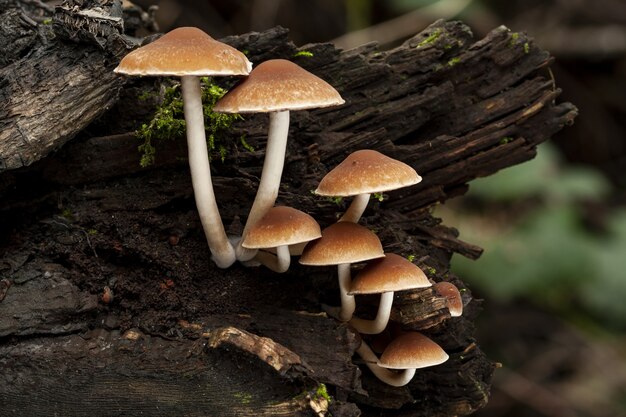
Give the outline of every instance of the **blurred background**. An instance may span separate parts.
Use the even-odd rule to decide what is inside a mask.
[[[486,248],[481,260],[470,261],[455,254],[453,268],[485,303],[479,327],[479,341],[490,357],[504,365],[497,371],[489,405],[478,416],[588,416],[609,417],[626,416],[626,161],[626,0],[357,0],[135,0],[143,8],[158,4],[157,19],[161,31],[184,25],[197,26],[217,37],[265,29],[278,25],[290,28],[292,40],[299,45],[314,42],[332,42],[345,49],[373,41],[389,47],[416,33],[438,18],[462,20],[471,26],[477,39],[501,24],[533,35],[537,44],[557,57],[552,69],[558,86],[564,90],[560,100],[573,102],[581,111],[575,125],[564,129],[554,140],[541,146],[535,160],[472,183],[468,194],[439,207],[434,214],[461,231],[461,238]]]

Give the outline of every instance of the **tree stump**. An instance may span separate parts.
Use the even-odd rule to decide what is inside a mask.
[[[461,289],[466,313],[451,319],[443,299],[427,288],[395,295],[393,326],[423,331],[451,355],[447,363],[420,371],[407,387],[393,388],[378,382],[353,354],[361,338],[346,324],[338,323],[321,312],[321,305],[338,303],[335,269],[293,265],[286,274],[275,274],[263,268],[236,265],[224,271],[213,266],[196,212],[183,139],[158,143],[155,165],[141,169],[134,130],[151,117],[158,99],[145,100],[146,92],[158,92],[164,80],[124,78],[112,73],[120,58],[140,41],[127,35],[151,20],[138,9],[122,9],[119,2],[68,1],[54,10],[34,1],[0,0],[0,57],[0,171],[0,415],[72,415],[361,416],[436,416],[467,415],[486,404],[495,364],[486,357],[472,334],[480,303],[448,266],[453,253],[477,259],[482,249],[459,240],[457,231],[444,225],[430,213],[434,205],[466,192],[470,180],[533,158],[537,145],[574,120],[576,109],[570,103],[556,103],[559,92],[549,74],[550,55],[524,34],[499,27],[478,42],[463,23],[438,21],[394,49],[380,50],[374,43],[343,52],[328,44],[294,45],[283,27],[222,39],[246,53],[254,64],[273,58],[290,59],[337,87],[347,103],[341,107],[292,113],[288,153],[278,203],[296,207],[313,215],[323,227],[333,223],[348,204],[320,198],[311,193],[323,175],[353,150],[371,148],[412,165],[425,180],[416,186],[388,193],[383,202],[372,202],[361,221],[379,235],[386,251],[411,256],[433,281],[451,281]],[[223,219],[232,233],[240,231],[254,196],[263,159],[267,116],[247,115],[220,139],[227,151],[223,160],[213,155],[214,182]],[[373,313],[377,299],[361,298],[358,313],[365,317]],[[239,145],[243,134],[254,152]]]

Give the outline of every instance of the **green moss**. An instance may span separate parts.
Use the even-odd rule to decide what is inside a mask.
[[[435,268],[431,267],[427,267],[426,270],[426,272],[430,275],[436,275],[437,271]]]
[[[249,144],[246,140],[245,134],[240,137],[240,143],[244,149],[245,149],[250,152],[255,152],[255,151],[254,147]]]
[[[141,153],[140,166],[145,167],[154,163],[156,152],[156,143],[162,140],[179,138],[185,136],[186,125],[184,118],[182,97],[179,83],[165,89],[163,101],[157,108],[151,121],[142,125],[136,133],[144,142],[137,148]],[[201,78],[202,98],[204,109],[204,120],[209,154],[217,149],[223,161],[226,155],[226,147],[218,142],[222,134],[230,129],[233,122],[242,118],[237,114],[215,113],[212,109],[216,103],[227,91],[212,83],[208,77]]]
[[[520,35],[519,33],[515,32],[514,32],[510,34],[510,39],[508,45],[510,47],[512,47],[516,45],[519,39]]]
[[[296,52],[293,56],[294,58],[297,57],[313,57],[314,55],[312,52],[304,50]]]
[[[61,215],[64,218],[69,221],[74,221],[74,216],[70,209],[68,208],[66,208],[62,210]]]
[[[137,98],[141,101],[146,101],[155,96],[155,93],[151,91],[144,91],[146,92],[142,92]]]
[[[337,205],[341,205],[342,201],[343,201],[343,197],[327,197],[327,199]]]
[[[407,256],[407,260],[410,262],[412,262],[416,259],[416,255],[412,254],[411,254]]]
[[[250,404],[253,398],[251,394],[247,393],[239,392],[233,394],[234,398],[235,398],[241,402],[241,404]]]
[[[380,202],[384,201],[384,197],[383,193],[373,193],[372,196],[372,198],[378,200]]]
[[[450,67],[452,67],[459,63],[461,59],[459,58],[461,57],[454,57],[449,60],[447,64]]]
[[[499,142],[499,144],[503,145],[508,143],[514,140],[514,138],[509,136],[505,136],[507,137],[503,137]]]
[[[333,400],[331,396],[328,393],[326,385],[324,383],[320,383],[316,389],[312,397],[315,400],[322,398],[326,400],[330,404]]]
[[[87,234],[91,235],[95,235],[99,233],[98,232],[96,229],[88,229],[87,232]]]
[[[523,46],[524,51],[527,55],[528,54],[530,50],[530,46],[528,42],[525,42]]]
[[[420,42],[416,47],[416,48],[420,48],[432,43],[438,39],[441,34],[441,29],[436,29],[436,30],[432,32],[429,36]]]
[[[48,25],[52,24],[53,20],[52,18],[47,18],[42,21],[43,26],[44,25]]]

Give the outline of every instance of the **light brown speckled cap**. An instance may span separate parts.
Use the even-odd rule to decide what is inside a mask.
[[[359,272],[353,281],[350,288],[349,295],[362,294],[377,294],[387,292],[408,290],[413,289],[430,287],[431,284],[421,269],[403,257],[399,255],[388,252],[384,258],[372,260]]]
[[[248,77],[244,79],[217,102],[213,110],[217,112],[236,113],[271,112],[289,110],[298,110],[333,106],[343,104],[344,101],[336,90],[328,83],[294,63],[283,59],[267,60],[255,67]]]
[[[427,337],[417,332],[408,332],[396,338],[386,347],[379,360],[378,365],[385,368],[394,369],[415,369],[438,365],[448,360],[449,356],[439,345]]]
[[[358,150],[351,154],[324,177],[315,191],[316,194],[326,196],[352,196],[360,194],[388,191],[419,183],[422,179],[413,168],[402,162],[386,156],[374,150]]]
[[[207,76],[247,75],[253,67],[244,54],[230,46],[215,40],[200,29],[192,27],[182,27],[173,30],[151,43],[133,51],[124,57],[114,72],[130,75],[151,76],[184,76],[188,75]]]
[[[376,235],[368,229],[355,223],[347,222],[338,222],[322,230],[322,237],[307,244],[299,261],[301,264],[321,266],[326,265],[336,265],[350,263],[360,262],[385,256],[380,241]]]
[[[282,206],[278,206],[272,208],[248,231],[242,246],[250,249],[271,248],[284,245],[290,245],[310,241],[321,237],[320,227],[313,217],[299,210],[290,207]]]

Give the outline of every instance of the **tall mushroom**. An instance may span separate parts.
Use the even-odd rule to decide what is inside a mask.
[[[386,156],[376,151],[368,149],[355,151],[328,173],[321,181],[314,193],[324,196],[345,197],[354,196],[354,200],[339,221],[358,222],[366,207],[372,193],[388,191],[419,183],[422,179],[413,168],[402,162]]]
[[[399,387],[408,384],[415,374],[416,369],[438,365],[448,360],[449,356],[439,345],[427,337],[417,332],[407,332],[390,342],[379,359],[366,343],[362,342],[356,351],[377,378],[391,386]]]
[[[348,322],[361,334],[378,334],[384,330],[389,320],[395,291],[400,291],[430,287],[431,283],[421,269],[400,255],[389,253],[384,258],[372,260],[356,276],[350,287],[349,295],[366,294],[381,294],[377,315],[373,321],[354,317]]]
[[[341,222],[332,225],[322,230],[322,237],[306,244],[299,262],[304,265],[313,265],[318,266],[337,265],[341,302],[341,308],[338,314],[339,321],[349,321],[355,310],[354,296],[348,295],[351,282],[350,264],[369,260],[385,256],[379,239],[375,234],[363,226],[349,222]]]
[[[299,210],[284,206],[278,206],[270,209],[256,224],[251,227],[242,244],[244,248],[256,249],[267,248],[276,248],[276,255],[263,251],[259,251],[254,259],[260,262],[274,272],[282,273],[288,270],[291,257],[289,249],[289,245],[307,242],[321,237],[320,227],[313,217]]]
[[[245,113],[268,112],[270,119],[265,157],[259,186],[243,232],[243,239],[249,230],[275,203],[278,193],[284,163],[289,126],[289,111],[333,106],[343,104],[344,101],[336,90],[326,82],[288,60],[277,59],[262,62],[243,80],[216,103],[213,111],[231,113]],[[237,259],[243,261],[251,259],[256,252],[252,250],[245,250],[240,243],[237,249]]]
[[[215,76],[246,75],[250,72],[252,65],[242,53],[231,47],[215,40],[199,29],[191,27],[181,27],[171,31],[152,43],[134,50],[125,56],[114,71],[121,74],[145,76],[180,76],[186,126],[189,163],[196,204],[207,241],[215,263],[221,268],[226,268],[236,261],[234,250],[226,235],[218,209],[213,189],[205,134],[203,109],[201,98],[200,76]]]

